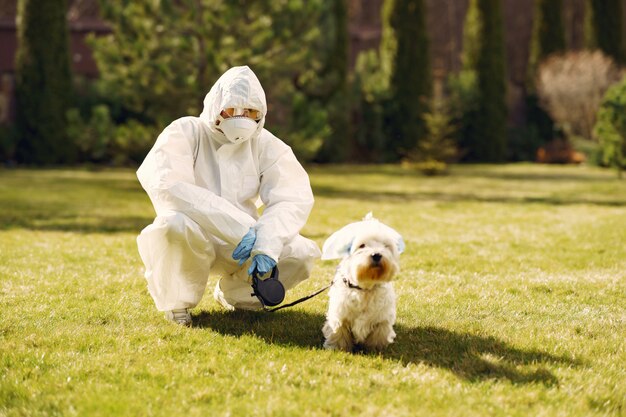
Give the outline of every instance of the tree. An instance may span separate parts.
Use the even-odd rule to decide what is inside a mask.
[[[589,0],[590,4],[586,11],[590,13],[591,33],[589,34],[593,37],[590,43],[595,45],[605,53],[610,56],[618,63],[624,63],[626,60],[626,54],[624,40],[623,15],[623,0]]]
[[[16,125],[18,133],[17,158],[20,162],[40,164],[55,164],[73,162],[75,157],[75,148],[66,135],[66,113],[70,105],[72,81],[69,56],[68,31],[65,13],[67,9],[65,0],[18,0],[18,49],[16,55]]]
[[[349,42],[348,35],[348,6],[346,0],[332,0],[325,26],[326,42],[328,51],[324,58],[326,63],[322,71],[315,75],[318,81],[311,84],[316,86],[317,91],[313,92],[310,85],[308,96],[314,98],[328,109],[328,122],[329,132],[316,158],[319,162],[345,162],[352,154],[351,132],[349,126],[351,111],[348,77]],[[320,84],[325,84],[320,90]]]
[[[488,162],[500,162],[504,160],[506,155],[506,124],[507,110],[505,97],[506,93],[506,82],[504,48],[504,39],[501,0],[477,0],[476,4],[480,15],[479,49],[476,61],[476,68],[479,105],[474,139],[470,153],[478,160]]]
[[[528,156],[534,156],[539,147],[553,138],[555,130],[554,122],[547,112],[541,108],[535,85],[538,67],[551,54],[564,52],[566,48],[565,41],[565,32],[562,14],[563,5],[561,0],[535,0],[534,21],[528,65],[528,77],[526,85],[526,119],[527,129],[524,142],[517,151]]]
[[[531,48],[528,67],[529,81],[529,89],[533,91],[533,86],[537,68],[540,62],[553,53],[557,53],[565,51],[565,32],[562,15],[562,0],[535,0],[535,7],[533,19],[533,31],[531,41]]]
[[[389,81],[388,68],[382,55],[382,46],[379,50],[370,50],[361,52],[357,58],[354,75],[352,97],[353,109],[354,135],[355,149],[354,158],[359,161],[382,163],[397,160],[395,150],[390,148],[388,129],[385,122],[385,109],[390,101],[388,87]]]
[[[462,68],[458,73],[449,75],[447,89],[448,87],[449,106],[452,117],[451,121],[456,127],[456,142],[461,154],[467,159],[471,159],[473,155],[470,151],[474,146],[476,135],[476,124],[478,119],[479,103],[479,94],[477,82],[477,61],[480,48],[480,35],[482,28],[482,21],[479,8],[476,0],[470,0],[466,14],[463,29],[463,47],[461,56]]]
[[[241,0],[222,2],[207,0],[141,0],[110,2],[100,1],[103,16],[112,26],[112,35],[92,39],[94,54],[107,90],[116,92],[118,101],[124,104],[127,118],[161,128],[176,117],[200,114],[204,97],[217,78],[228,68],[235,65],[250,65],[265,87],[269,108],[267,125],[293,147],[297,153],[314,154],[308,142],[322,143],[320,137],[297,137],[292,141],[290,122],[294,106],[307,99],[297,92],[295,78],[305,77],[320,67],[315,46],[321,34],[317,25],[323,9],[323,0],[306,1],[286,0],[279,1],[263,0],[252,2]],[[325,123],[325,115],[319,115],[319,108],[314,116],[304,120],[315,124]],[[325,132],[322,125],[315,129],[309,128],[307,132]],[[312,68],[305,74],[299,73],[299,68]]]
[[[402,162],[403,166],[416,169],[427,175],[438,175],[446,172],[447,168],[447,163],[456,159],[458,155],[456,144],[452,138],[455,133],[450,114],[444,102],[435,98],[430,106],[432,110],[424,115],[427,131],[426,135],[418,142],[417,146],[410,151]]]
[[[390,101],[387,105],[391,144],[395,153],[399,156],[404,155],[416,146],[420,139],[426,132],[426,124],[423,116],[428,110],[428,104],[432,95],[432,80],[429,53],[429,44],[426,25],[426,8],[423,0],[387,0],[384,6],[384,20],[392,31],[388,31],[385,47],[390,64],[390,72],[389,87]]]

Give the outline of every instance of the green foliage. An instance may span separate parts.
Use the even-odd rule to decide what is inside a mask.
[[[130,120],[125,123],[116,127],[115,138],[112,147],[112,160],[115,165],[121,165],[136,164],[142,162],[144,158],[154,143],[160,130],[153,126],[143,124],[135,120]]]
[[[308,99],[305,94],[298,92],[293,97],[291,120],[293,127],[292,133],[289,137],[289,142],[293,148],[297,150],[299,158],[308,161],[313,160],[318,154],[324,142],[330,140],[333,136],[328,121],[328,113],[322,103]]]
[[[450,74],[447,85],[448,91],[449,110],[452,118],[452,122],[455,126],[457,145],[462,156],[466,155],[472,145],[472,140],[476,135],[476,129],[477,115],[480,106],[479,99],[479,94],[476,75],[476,71],[471,69],[464,69],[456,74]]]
[[[526,96],[526,125],[527,135],[526,140],[516,143],[521,146],[515,146],[515,144],[510,144],[509,154],[513,156],[513,160],[533,160],[538,147],[555,138],[555,134],[560,132],[554,121],[547,111],[541,107],[539,96],[535,93],[531,93]]]
[[[132,112],[134,118],[149,126],[163,127],[177,117],[200,114],[204,97],[217,78],[228,68],[235,65],[248,65],[255,71],[266,91],[271,109],[268,115],[268,127],[290,144],[291,128],[289,121],[290,107],[280,107],[281,103],[291,105],[297,92],[293,79],[306,78],[306,74],[299,74],[300,68],[319,69],[319,58],[316,54],[320,33],[317,25],[324,6],[321,0],[308,1],[292,0],[247,2],[242,0],[223,2],[208,0],[138,0],[119,2],[101,1],[103,16],[112,25],[113,33],[109,36],[93,38],[91,44],[107,90],[116,93],[116,100],[124,104],[126,110]]]
[[[626,77],[620,83],[610,88],[606,93],[598,112],[597,121],[594,127],[594,135],[599,139],[603,154],[603,160],[605,164],[616,168],[620,177],[624,169],[626,169]]]
[[[435,101],[430,105],[431,111],[423,115],[426,125],[426,134],[407,155],[405,160],[403,161],[405,165],[418,170],[427,175],[437,175],[446,172],[448,163],[456,160],[458,153],[454,139],[455,133],[455,127],[445,103]]]
[[[539,63],[551,54],[564,51],[566,47],[565,42],[565,32],[562,14],[563,6],[563,0],[535,0],[535,7],[533,17],[533,31],[531,41],[531,48],[528,65],[528,85],[530,90],[534,91],[534,81]]]
[[[479,7],[478,6],[478,0],[470,0],[465,18],[463,30],[463,49],[461,57],[463,68],[465,70],[475,71],[478,63],[478,58],[481,48],[482,19]]]
[[[466,15],[463,44],[463,69],[459,74],[451,76],[448,81],[452,115],[458,127],[458,144],[466,160],[490,162],[499,162],[506,158],[506,82],[505,78],[503,32],[500,0],[471,0]]]
[[[114,138],[115,127],[110,115],[109,108],[104,105],[98,105],[92,108],[92,112],[89,119],[86,122],[81,115],[79,109],[75,108],[70,109],[67,114],[68,126],[68,137],[72,140],[79,151],[79,160],[93,162],[106,162],[110,154],[110,144]]]
[[[91,113],[87,118],[83,118],[78,108],[69,109],[67,117],[69,122],[68,135],[79,151],[79,162],[100,163],[105,163],[118,166],[133,165],[141,162],[152,146],[159,132],[156,127],[144,124],[132,118],[123,123],[118,125],[114,123],[107,105],[100,104],[91,108]]]
[[[502,162],[506,156],[506,120],[507,116],[506,95],[506,81],[504,47],[504,38],[502,16],[502,6],[500,0],[477,0],[477,6],[481,16],[480,47],[476,63],[477,81],[479,96],[479,106],[476,123],[476,136],[471,139],[471,144],[468,155],[471,159],[488,162]]]
[[[597,48],[597,44],[596,33],[593,14],[593,8],[591,2],[593,0],[585,0],[584,7],[584,15],[583,28],[584,44],[585,48],[592,50]]]
[[[66,9],[66,0],[37,1],[33,0],[18,0],[18,49],[16,53],[16,69],[15,80],[17,144],[17,158],[19,162],[38,164],[49,164],[70,163],[75,160],[75,149],[66,134],[66,112],[71,103],[71,75],[69,55],[68,32],[65,13]]]
[[[626,59],[626,44],[624,39],[623,8],[623,0],[588,0],[589,2],[587,9],[589,13],[589,21],[591,39],[589,42],[601,49],[606,54],[610,56],[618,63],[624,63]]]
[[[563,7],[562,0],[536,0],[533,18],[533,31],[531,41],[531,49],[528,64],[526,91],[526,126],[517,130],[510,136],[509,153],[510,160],[534,160],[537,149],[543,144],[552,139],[555,127],[554,122],[547,112],[540,105],[535,84],[539,64],[549,56],[565,50],[565,32],[562,14]]]
[[[321,73],[314,75],[330,86],[328,93],[317,99],[319,104],[325,104],[328,114],[329,132],[316,158],[319,162],[344,162],[352,156],[352,148],[350,126],[350,111],[351,105],[350,101],[348,77],[349,44],[348,33],[348,7],[347,0],[333,0],[329,8],[324,31],[329,50],[325,55],[326,64]],[[320,96],[318,92],[312,96]]]
[[[14,161],[17,141],[17,131],[14,125],[4,124],[0,124],[0,162],[5,162]]]
[[[397,158],[388,141],[385,119],[386,115],[385,111],[386,105],[390,101],[388,86],[389,75],[383,72],[387,67],[381,64],[381,52],[370,50],[359,53],[356,64],[353,85],[353,96],[354,132],[356,153],[355,159],[359,161],[378,162],[387,162]]]
[[[432,79],[429,54],[429,43],[426,26],[426,8],[423,0],[387,0],[384,10],[386,23],[392,28],[395,41],[389,44],[391,48],[388,52],[391,58],[391,67],[389,84],[391,101],[387,109],[391,143],[394,152],[400,156],[411,150],[426,133],[426,127],[424,115],[428,110],[428,106],[432,93]]]
[[[568,142],[570,142],[572,147],[575,152],[578,152],[584,156],[585,162],[591,165],[601,167],[606,165],[603,161],[603,153],[601,145],[598,140],[589,139],[579,136],[575,136],[571,137],[568,137]]]

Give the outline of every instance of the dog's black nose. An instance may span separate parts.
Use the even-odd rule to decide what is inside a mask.
[[[374,253],[376,254],[372,254],[371,256],[374,262],[374,263],[378,264],[380,261],[382,257],[382,255],[378,253]]]

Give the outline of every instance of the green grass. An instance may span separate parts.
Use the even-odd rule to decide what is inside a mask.
[[[153,219],[153,209],[131,171],[0,170],[0,416],[357,416],[626,416],[626,181],[615,180],[613,172],[584,167],[522,165],[456,166],[448,177],[423,177],[395,166],[315,167],[309,168],[317,202],[303,233],[321,244],[334,230],[373,211],[375,216],[401,232],[407,244],[396,286],[399,295],[396,343],[380,354],[349,354],[321,349],[326,294],[274,314],[221,311],[212,298],[213,276],[202,303],[193,311],[194,328],[183,328],[166,322],[148,295],[135,243],[136,234]],[[335,262],[318,262],[311,279],[288,294],[288,301],[307,294],[331,281]]]

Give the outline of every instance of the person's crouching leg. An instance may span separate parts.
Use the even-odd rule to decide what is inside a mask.
[[[210,269],[215,257],[215,252],[212,244],[206,237],[199,225],[182,213],[173,212],[170,214],[157,217],[153,223],[145,228],[138,237],[137,241],[140,254],[145,266],[145,276],[148,283],[148,288],[158,310],[166,312],[166,318],[183,325],[190,325],[191,318],[188,311],[199,303],[204,293]]]

